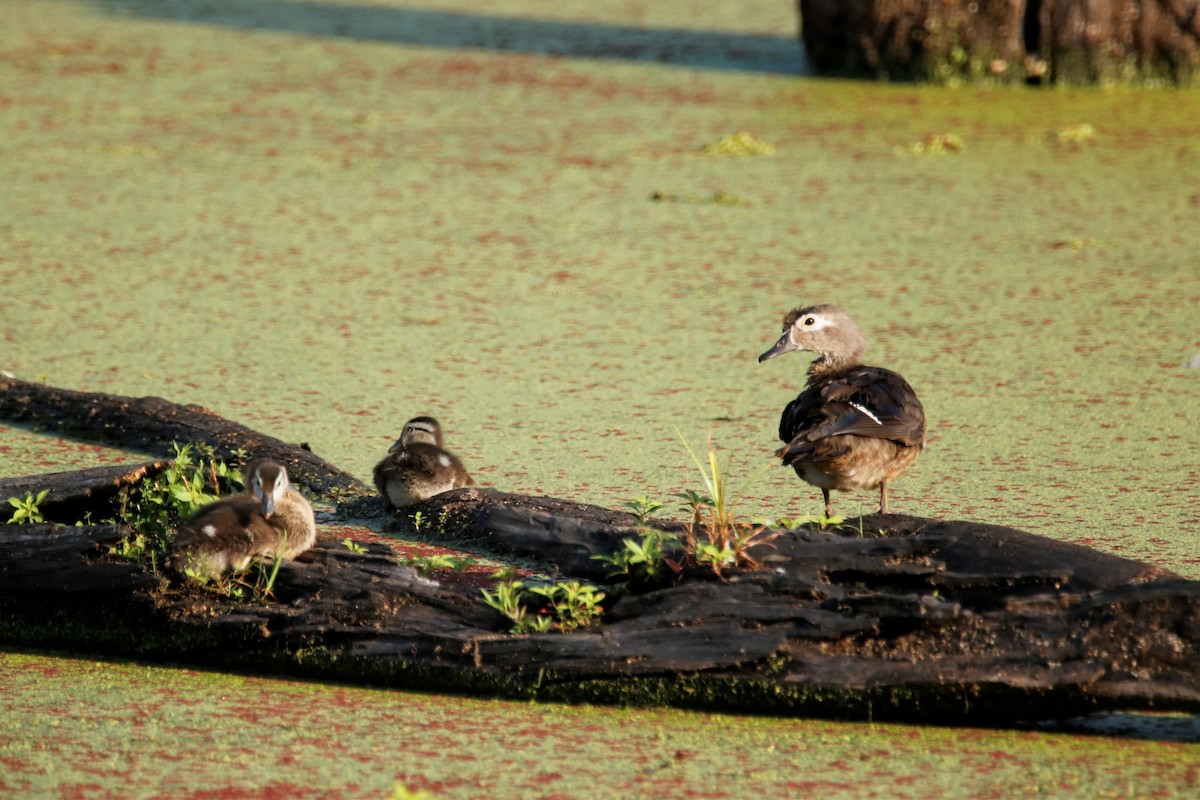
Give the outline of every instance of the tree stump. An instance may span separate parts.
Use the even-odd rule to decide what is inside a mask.
[[[862,77],[945,82],[957,78],[1077,84],[1089,84],[1136,81],[1192,86],[1200,73],[1200,0],[925,0],[798,0],[802,38],[812,65],[818,73]]]

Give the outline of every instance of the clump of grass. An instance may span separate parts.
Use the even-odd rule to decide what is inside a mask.
[[[708,494],[691,491],[684,492],[685,510],[691,512],[681,540],[688,559],[695,564],[708,566],[719,576],[725,568],[740,567],[756,569],[760,566],[750,553],[751,548],[767,543],[779,536],[781,532],[768,530],[766,525],[749,523],[738,519],[733,510],[731,494],[727,483],[728,461],[722,465],[709,436],[704,461],[681,434],[680,439],[698,469]]]

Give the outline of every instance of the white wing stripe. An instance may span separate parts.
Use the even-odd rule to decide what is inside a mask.
[[[848,404],[870,418],[872,420],[878,425],[882,425],[881,420],[873,413],[864,406],[858,403],[852,401]]]

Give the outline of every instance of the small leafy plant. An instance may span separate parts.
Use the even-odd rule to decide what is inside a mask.
[[[364,554],[368,552],[368,548],[363,545],[348,537],[342,540],[342,543],[345,548],[357,554]]]
[[[44,522],[44,517],[39,507],[49,493],[49,489],[40,491],[36,496],[27,491],[23,499],[13,497],[8,499],[8,503],[16,509],[8,521],[9,524],[28,524]]]
[[[573,581],[536,586],[528,586],[522,581],[507,580],[500,583],[493,590],[481,589],[485,603],[498,611],[513,623],[510,632],[517,634],[547,632],[553,630],[567,631],[589,626],[597,622],[603,611],[601,603],[607,595],[596,586]]]
[[[624,575],[629,582],[654,585],[662,584],[671,573],[679,573],[681,569],[680,563],[668,555],[682,546],[677,536],[656,529],[642,529],[639,540],[628,538],[623,540],[622,547],[611,555],[603,554],[593,555],[593,559],[608,564],[614,568],[612,573],[614,577]]]
[[[154,478],[144,480],[134,486],[123,488],[119,495],[118,519],[132,529],[132,533],[114,547],[112,553],[135,560],[149,560],[153,566],[168,551],[174,529],[204,506],[217,499],[222,483],[241,485],[241,472],[216,458],[213,448],[206,445],[174,444],[175,457],[171,465]]]
[[[397,559],[401,565],[414,567],[421,576],[427,576],[438,570],[448,570],[457,573],[464,572],[477,562],[473,558],[465,556],[456,556],[448,554],[438,554],[430,556],[416,556],[407,558],[401,557]]]
[[[530,587],[530,592],[545,598],[553,613],[553,627],[565,631],[591,626],[604,611],[600,604],[607,595],[596,586],[575,581],[566,581],[543,586]]]
[[[816,526],[823,530],[831,527],[835,528],[845,523],[845,518],[838,516],[827,516],[822,515],[803,515],[799,517],[782,517],[774,521],[766,520],[763,524],[770,526],[776,526],[792,530],[805,526]]]
[[[640,524],[644,525],[652,515],[664,509],[665,505],[649,498],[650,497],[644,495],[634,499],[634,500],[623,503],[622,506],[631,510]]]

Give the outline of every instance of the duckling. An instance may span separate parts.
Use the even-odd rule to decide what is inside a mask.
[[[316,540],[314,512],[309,502],[291,486],[285,467],[271,460],[259,459],[248,464],[245,473],[245,492],[216,501],[204,507],[177,529],[170,561],[179,569],[190,568],[214,578],[229,570],[243,570],[255,556],[266,555],[290,559],[311,548]]]
[[[880,513],[888,513],[888,482],[910,467],[925,445],[925,417],[923,407],[909,383],[896,372],[863,364],[860,359],[868,343],[850,316],[837,306],[825,304],[793,309],[783,320],[783,335],[773,347],[759,356],[759,362],[796,350],[810,351],[820,355],[809,367],[806,388],[783,411],[778,435],[785,445],[774,453],[786,465],[792,466],[801,479],[821,489],[825,503],[825,516],[832,516],[830,490],[880,489]]]
[[[458,458],[443,448],[443,433],[437,420],[428,416],[419,416],[406,422],[400,437],[389,449],[387,454],[374,468],[374,481],[387,511],[414,504],[451,489],[472,485],[473,481]]]

